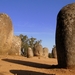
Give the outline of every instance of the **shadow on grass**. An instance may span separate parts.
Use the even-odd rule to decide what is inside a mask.
[[[18,60],[10,59],[1,59],[4,61],[13,63],[23,65],[32,67],[41,68],[50,69],[57,68],[61,68],[57,66],[59,65],[50,65],[38,63],[27,61]]]
[[[56,75],[54,74],[49,74],[37,72],[25,70],[11,70],[9,71],[15,75]]]

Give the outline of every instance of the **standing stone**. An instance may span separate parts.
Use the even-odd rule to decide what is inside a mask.
[[[11,47],[13,35],[13,29],[11,20],[7,14],[1,13],[0,14],[0,54],[7,54],[7,52]]]
[[[42,45],[37,45],[36,47],[35,45],[34,51],[34,55],[37,56],[43,56],[43,50]]]
[[[52,49],[52,56],[53,58],[57,58],[56,46],[53,48]]]
[[[43,50],[43,57],[48,58],[48,48],[44,47]]]
[[[21,40],[19,36],[13,36],[11,49],[8,51],[8,54],[11,55],[21,55]]]
[[[60,67],[69,68],[73,68],[74,67],[75,69],[75,3],[71,3],[73,4],[69,4],[61,9],[58,14],[57,18],[57,22],[56,35],[56,48],[57,52],[58,64]]]
[[[27,57],[29,58],[33,57],[33,50],[29,47],[27,51]]]

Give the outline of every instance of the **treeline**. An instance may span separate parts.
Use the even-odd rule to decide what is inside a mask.
[[[21,55],[27,57],[27,54],[28,48],[31,48],[33,51],[34,56],[38,56],[39,52],[40,54],[40,55],[48,57],[47,56],[50,58],[57,58],[56,47],[55,45],[53,46],[52,51],[51,53],[48,53],[48,48],[44,47],[44,49],[41,44],[42,40],[37,40],[37,38],[32,37],[30,38],[26,35],[20,34],[19,36],[21,39]]]
[[[42,40],[37,40],[37,39],[33,37],[29,38],[28,37],[27,35],[20,34],[19,37],[20,37],[22,42],[21,43],[21,53],[23,56],[27,56],[27,51],[29,47],[33,49],[31,50],[34,50],[34,47],[38,45],[41,45]]]

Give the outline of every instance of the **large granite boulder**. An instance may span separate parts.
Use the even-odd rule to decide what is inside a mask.
[[[21,40],[19,36],[13,36],[11,49],[8,51],[8,54],[11,55],[21,55]]]
[[[60,67],[69,68],[73,68],[74,67],[75,69],[75,3],[71,3],[73,4],[69,4],[62,8],[59,12],[57,16],[57,20],[56,35],[56,48],[57,52],[58,64]]]
[[[0,14],[0,54],[7,54],[8,51],[11,47],[13,35],[13,29],[11,20],[7,14],[1,13]]]

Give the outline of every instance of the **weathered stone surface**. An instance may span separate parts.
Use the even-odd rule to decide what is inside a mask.
[[[56,48],[57,52],[58,64],[60,67],[70,67],[68,68],[73,67],[71,68],[75,67],[75,3],[71,3],[73,4],[69,4],[61,9],[58,14],[57,18],[57,22],[56,35]]]
[[[41,45],[37,45],[36,47],[35,45],[34,51],[34,55],[37,56],[43,56],[43,49]]]
[[[11,47],[12,40],[13,34],[13,29],[11,20],[7,14],[1,13],[0,14],[0,54],[6,54],[7,52]]]
[[[29,58],[33,57],[33,50],[29,47],[27,51],[27,57]]]
[[[43,57],[48,58],[48,48],[44,47],[43,50]]]
[[[53,58],[57,58],[56,46],[53,48],[52,49],[52,56]]]
[[[20,37],[16,36],[13,36],[11,49],[8,51],[8,54],[11,55],[21,55],[21,41]]]

